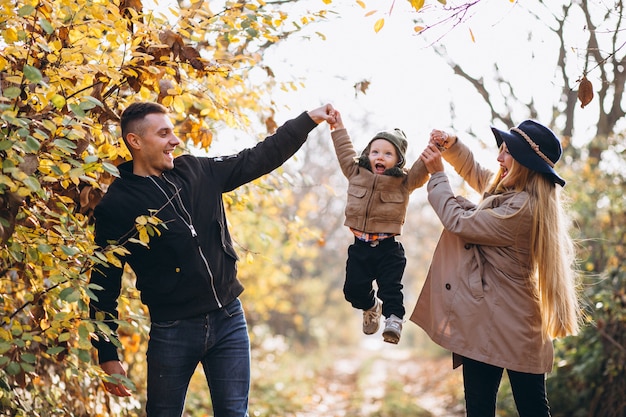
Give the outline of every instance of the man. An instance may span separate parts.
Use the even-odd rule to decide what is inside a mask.
[[[239,297],[244,288],[236,277],[237,255],[232,245],[221,196],[279,167],[301,147],[310,131],[323,121],[334,122],[334,110],[330,104],[302,114],[286,123],[263,141],[232,156],[211,158],[186,155],[174,159],[173,151],[182,141],[176,136],[166,108],[156,103],[140,102],[131,104],[121,115],[122,137],[131,153],[132,160],[119,165],[120,176],[112,184],[95,210],[95,241],[102,249],[110,244],[123,245],[130,253],[121,259],[131,266],[137,277],[136,285],[150,313],[151,327],[147,353],[147,417],[180,417],[183,412],[186,393],[190,379],[198,363],[202,363],[210,390],[215,417],[246,417],[250,379],[250,349],[246,323]],[[114,332],[117,328],[117,302],[121,289],[122,268],[110,265],[94,269],[90,281],[100,287],[90,305],[91,318],[104,318]],[[116,347],[102,335],[92,341],[98,351],[100,367],[108,374],[125,375]],[[163,223],[147,245],[137,243],[136,218],[155,215]],[[106,390],[115,395],[130,396],[130,392],[123,384],[105,383]]]

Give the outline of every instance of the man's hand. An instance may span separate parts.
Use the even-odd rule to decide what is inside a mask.
[[[327,104],[321,107],[314,110],[309,111],[308,114],[314,122],[318,124],[324,121],[328,122],[329,124],[333,124],[336,122],[335,117],[335,110],[331,104]]]
[[[100,366],[108,375],[120,375],[126,377],[126,372],[122,365],[120,361],[113,360],[101,363]],[[120,382],[116,384],[111,382],[106,382],[105,380],[104,384],[106,391],[117,396],[123,397],[132,396],[131,392]]]

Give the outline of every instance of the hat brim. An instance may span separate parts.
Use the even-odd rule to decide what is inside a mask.
[[[516,161],[527,168],[546,175],[554,182],[564,186],[566,181],[557,174],[556,171],[533,150],[528,142],[518,133],[509,131],[503,131],[491,126],[491,128],[499,148],[504,141],[509,152]]]

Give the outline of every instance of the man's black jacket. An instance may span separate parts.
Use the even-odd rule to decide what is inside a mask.
[[[137,277],[136,286],[149,310],[152,321],[174,320],[191,317],[217,309],[231,302],[244,290],[236,275],[237,258],[227,226],[222,195],[266,174],[280,166],[302,146],[309,132],[317,126],[306,112],[296,118],[288,121],[273,134],[255,146],[231,156],[210,158],[185,155],[175,159],[174,168],[160,176],[143,177],[132,174],[132,160],[119,166],[120,176],[112,184],[95,210],[95,243],[103,248],[110,244],[123,245],[130,253],[120,259],[130,265]],[[121,290],[122,269],[111,265],[107,267],[98,266],[92,271],[91,283],[101,286],[102,290],[94,292],[98,299],[90,302],[90,316],[95,319],[97,312],[105,312],[107,319],[118,319],[117,300]],[[159,227],[160,235],[151,236],[148,247],[132,241],[139,239],[136,226],[137,217],[155,215],[166,227]],[[118,359],[117,350],[113,344],[101,337],[93,342],[98,350],[100,363]],[[114,331],[118,326],[109,321],[109,325]]]

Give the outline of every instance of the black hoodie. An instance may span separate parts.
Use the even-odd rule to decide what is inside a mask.
[[[237,255],[233,247],[225,215],[222,195],[270,172],[280,166],[302,146],[308,135],[317,125],[306,112],[282,125],[275,133],[253,147],[231,156],[210,158],[185,155],[175,159],[173,169],[158,176],[143,177],[132,174],[132,160],[119,166],[120,176],[112,184],[95,210],[95,241],[102,249],[112,243],[124,246],[130,253],[120,259],[127,262],[136,274],[136,286],[149,310],[152,321],[174,320],[191,317],[223,307],[232,301],[244,290],[236,275]],[[93,320],[99,311],[104,312],[107,320],[118,319],[117,300],[120,294],[123,269],[110,265],[106,267],[98,266],[92,271],[91,283],[100,286],[102,290],[93,289],[97,299],[90,302],[90,315]],[[165,227],[158,226],[160,233],[150,237],[148,247],[137,242],[136,218],[155,214]],[[118,359],[116,346],[100,336],[93,344],[98,350],[100,363]],[[108,320],[109,327],[115,331],[118,325]]]

